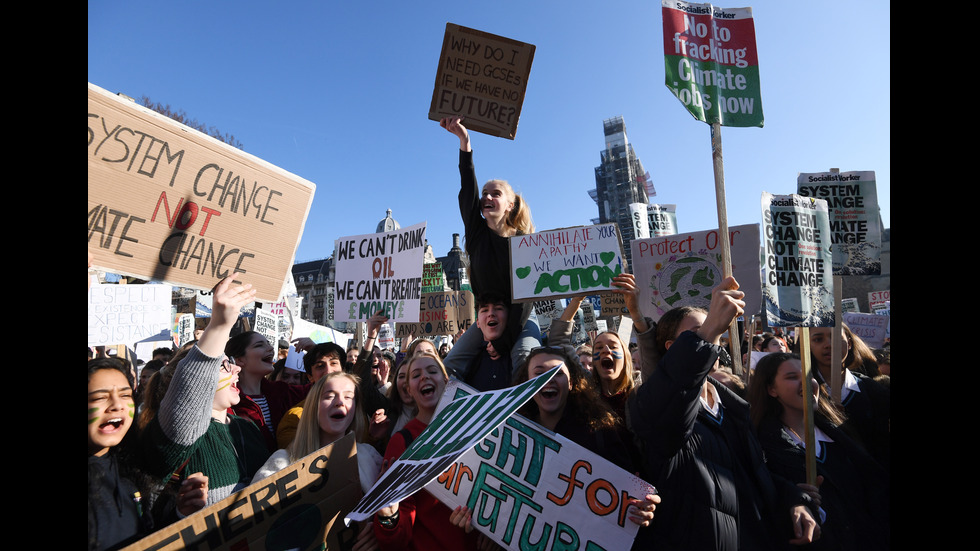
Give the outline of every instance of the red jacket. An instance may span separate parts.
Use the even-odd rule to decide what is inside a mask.
[[[265,396],[269,409],[271,421],[271,427],[266,422],[260,407],[250,396],[242,394],[240,402],[228,411],[235,415],[251,419],[259,428],[271,453],[278,449],[275,433],[279,422],[285,413],[291,408],[304,400],[313,384],[292,385],[279,381],[273,381],[263,378],[260,383],[261,394]]]
[[[452,511],[423,488],[411,496],[404,499],[399,503],[398,518],[397,524],[391,528],[384,528],[376,519],[373,523],[373,530],[381,551],[412,550],[435,550],[462,551],[476,549],[477,530],[466,534],[464,530],[453,525],[449,520]],[[401,433],[397,432],[392,435],[383,457],[392,463],[407,449],[405,440]],[[413,418],[403,427],[416,438],[420,435],[427,425]]]

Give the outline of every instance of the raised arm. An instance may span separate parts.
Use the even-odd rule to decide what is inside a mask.
[[[460,142],[460,150],[466,152],[472,152],[468,131],[462,123],[462,117],[455,116],[453,117],[445,117],[440,120],[440,126],[444,128],[449,132],[458,137]]]

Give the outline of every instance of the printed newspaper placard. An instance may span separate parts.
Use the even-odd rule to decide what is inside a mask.
[[[352,548],[358,533],[358,526],[347,526],[338,520],[356,505],[363,492],[359,479],[354,434],[349,435],[299,460],[282,470],[243,489],[215,504],[159,530],[127,547],[123,551],[174,551],[188,549],[231,550],[248,549],[318,549],[339,550]]]
[[[709,307],[712,289],[721,282],[723,272],[719,234],[718,229],[631,241],[634,276],[640,291],[640,299],[644,314],[656,321],[668,310],[682,306]],[[759,251],[760,231],[757,224],[729,227],[729,241],[731,254],[732,272],[745,296],[746,313],[761,312],[762,298]]]
[[[380,233],[343,237],[335,241],[336,258],[335,293],[333,320],[351,322],[365,321],[381,310],[393,322],[418,322],[425,241],[425,222],[405,228]]]
[[[830,226],[834,275],[880,275],[881,231],[874,170],[845,172],[799,173],[797,182],[799,195],[827,200],[830,215]]]
[[[88,83],[88,251],[93,254],[93,268],[208,291],[231,272],[241,272],[240,280],[252,284],[260,301],[274,302],[280,297],[295,256],[315,190],[314,184],[158,113]]]
[[[453,24],[447,22],[428,118],[437,122],[444,117],[457,115],[463,117],[465,126],[471,130],[514,140],[525,94],[536,46],[500,36]]]
[[[697,120],[711,124],[738,127],[762,127],[764,120],[762,108],[760,76],[752,8],[721,8],[708,3],[694,3],[677,0],[662,0],[663,40],[665,63],[665,83],[668,88]]]
[[[513,301],[518,302],[533,302],[552,297],[562,297],[592,294],[612,289],[611,279],[626,270],[621,238],[617,224],[611,223],[591,226],[580,226],[546,231],[509,238]]]
[[[136,342],[165,332],[169,336],[172,330],[172,287],[168,285],[150,284],[102,284],[93,286],[88,289],[88,346],[105,346],[123,344],[132,348]]]
[[[486,392],[459,398],[438,412],[432,422],[419,436],[395,463],[391,465],[357,505],[345,518],[345,522],[367,519],[380,509],[402,500],[425,486],[449,468],[464,453],[502,424],[554,376],[560,368],[561,363],[553,369],[519,385],[499,390]]]
[[[773,327],[799,326],[808,327],[833,327],[835,323],[829,215],[826,201],[797,195],[774,195],[762,192],[762,209],[764,234],[765,280],[763,288],[768,324]]]
[[[640,499],[656,491],[653,486],[596,454],[518,414],[514,415],[465,453],[425,489],[451,509],[463,505],[473,510],[472,525],[506,549],[630,549],[639,527],[627,518],[626,511],[632,498]],[[477,391],[453,379],[447,387],[441,406]]]
[[[278,347],[279,335],[279,316],[271,313],[261,308],[255,308],[255,324],[253,329],[264,336],[274,348]]]

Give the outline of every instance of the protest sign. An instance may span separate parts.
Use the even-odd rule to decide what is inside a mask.
[[[350,322],[366,321],[381,310],[392,322],[414,322],[418,320],[425,241],[425,222],[405,228],[380,233],[343,237],[335,241],[336,258],[333,320]]]
[[[518,414],[514,415],[465,453],[425,489],[451,509],[461,505],[472,509],[472,526],[506,549],[629,549],[639,528],[625,516],[631,499],[640,499],[657,492],[651,485],[596,454]],[[442,400],[443,404],[477,392],[463,383],[451,379]]]
[[[633,232],[634,238],[646,238],[650,237],[649,224],[649,219],[647,215],[647,203],[629,203],[630,217],[633,227]]]
[[[136,342],[163,333],[169,338],[172,328],[172,311],[171,307],[172,287],[168,285],[150,284],[101,284],[88,288],[88,346],[103,346],[123,344],[132,348]]]
[[[353,338],[352,334],[338,331],[332,328],[312,323],[302,319],[296,318],[292,336],[294,340],[303,337],[307,337],[317,344],[325,342],[333,342],[345,347],[349,340]]]
[[[585,295],[612,289],[611,279],[626,269],[618,225],[610,223],[592,226],[582,226],[544,231],[526,235],[515,236],[508,239],[509,243],[513,301],[518,302],[538,301],[544,298]]]
[[[544,300],[534,302],[533,305],[538,324],[540,329],[543,333],[549,329],[552,321],[559,318],[563,311],[563,306],[559,300]]]
[[[880,308],[887,308],[887,305],[890,301],[890,290],[886,290],[882,291],[873,291],[868,293],[869,310],[873,313]]]
[[[316,185],[253,156],[144,107],[88,83],[88,241],[93,267],[111,272],[208,291],[231,272],[240,272],[240,280],[252,284],[260,301],[278,301],[291,268],[313,197]]]
[[[596,320],[595,309],[592,302],[588,300],[583,300],[581,306],[583,326],[586,332],[593,332],[598,330]]]
[[[774,195],[762,192],[762,209],[764,233],[765,278],[763,289],[768,323],[774,327],[796,326],[813,327],[833,327],[835,323],[833,292],[833,276],[831,263],[829,215],[826,201],[797,195]]]
[[[423,265],[422,286],[422,293],[434,293],[441,292],[447,289],[446,279],[443,270],[441,261],[433,263],[426,263]]]
[[[722,256],[720,250],[724,240],[719,238],[718,229],[631,241],[633,270],[640,293],[640,300],[644,313],[657,322],[667,310],[682,306],[709,307],[712,289],[723,280]],[[760,236],[758,224],[749,224],[730,228],[728,241],[732,258],[732,273],[739,285],[739,290],[745,292],[746,312],[760,312],[762,303],[759,250]]]
[[[665,85],[697,120],[711,124],[738,127],[762,127],[764,120],[761,101],[761,87],[752,8],[720,8],[707,3],[693,3],[676,0],[662,0],[663,36],[665,63]]]
[[[861,313],[844,313],[842,316],[844,321],[853,333],[862,339],[871,348],[880,348],[884,346],[885,338],[889,336],[890,322],[890,316],[884,315]]]
[[[860,311],[858,303],[856,298],[846,298],[841,300],[841,307],[842,313],[856,313]]]
[[[469,328],[475,319],[474,297],[472,291],[441,291],[443,292],[424,293],[421,298],[418,323],[401,322],[397,326],[396,338],[402,338],[410,335],[417,336],[454,335]]]
[[[629,311],[626,305],[624,296],[622,294],[600,294],[600,304],[599,317],[629,315]],[[637,267],[634,262],[634,273]]]
[[[279,316],[271,313],[261,308],[256,308],[255,313],[255,322],[253,330],[263,335],[275,349],[278,347],[279,335],[278,327],[279,323]]]
[[[437,412],[434,419],[395,463],[391,465],[357,505],[355,509],[345,517],[345,522],[367,519],[380,509],[400,501],[424,487],[447,469],[464,453],[502,424],[554,376],[560,368],[562,364],[517,386],[458,398]]]
[[[536,46],[447,22],[428,118],[435,121],[448,116],[462,116],[467,129],[514,140]]]
[[[185,314],[177,314],[177,329],[176,333],[178,337],[177,343],[179,347],[194,339],[195,319],[193,314],[187,313]]]
[[[830,233],[834,275],[880,275],[881,229],[874,171],[864,171],[842,172],[832,171],[819,173],[799,173],[797,185],[799,195],[827,200],[830,217]]]
[[[648,204],[647,206],[649,237],[657,237],[677,234],[676,205],[672,204]]]
[[[215,504],[163,528],[127,547],[123,551],[173,551],[185,549],[232,550],[243,549],[351,549],[358,533],[357,527],[338,522],[342,515],[353,508],[363,493],[359,479],[354,434],[349,435],[293,463],[284,469],[241,490]]]

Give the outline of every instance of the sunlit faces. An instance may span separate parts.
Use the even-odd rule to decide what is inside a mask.
[[[356,363],[358,359],[359,355],[359,351],[357,348],[353,348],[347,351],[347,363],[352,364]]]
[[[784,407],[801,412],[804,410],[802,369],[800,360],[790,359],[780,364],[773,381],[768,387],[768,394],[778,400]],[[815,379],[811,379],[811,389],[814,396],[814,405],[816,405],[819,397],[819,388]]]
[[[101,369],[91,374],[88,384],[88,434],[90,455],[104,455],[111,447],[119,444],[132,425],[135,409],[133,390],[124,374],[114,369]]]
[[[786,346],[781,339],[773,338],[769,342],[766,347],[765,352],[775,353],[780,352],[786,352],[787,350]]]
[[[548,383],[532,397],[538,407],[540,418],[561,417],[571,389],[571,380],[567,365],[563,365],[560,369]],[[532,356],[528,365],[528,380],[548,371],[564,361],[563,357],[552,354],[543,353]]]
[[[828,327],[816,327],[814,328],[809,328],[810,344],[810,348],[816,364],[821,368],[825,368],[831,366],[832,352],[832,328]],[[841,358],[843,362],[849,351],[849,344],[842,329],[841,332]]]
[[[503,304],[496,303],[492,304],[484,304],[479,307],[477,314],[477,325],[482,331],[484,340],[491,341],[501,337],[504,333],[506,326],[508,314],[507,307]]]
[[[256,333],[252,337],[245,349],[243,356],[235,358],[235,362],[247,373],[264,377],[274,371],[274,363],[276,360],[276,351],[264,336]]]
[[[415,403],[414,400],[409,391],[407,365],[407,361],[401,364],[398,369],[395,378],[396,389],[403,404],[414,407]]]
[[[341,359],[333,352],[329,352],[316,360],[310,368],[310,377],[313,382],[317,381],[328,373],[343,371],[343,364]]]
[[[242,368],[226,358],[222,362],[219,372],[218,384],[212,406],[213,411],[222,412],[236,405],[240,402],[240,391],[237,385]]]
[[[318,421],[320,429],[321,442],[333,442],[345,434],[353,421],[356,413],[355,409],[356,385],[348,376],[335,376],[326,381],[323,386],[318,407]]]
[[[416,356],[411,362],[408,368],[408,386],[410,394],[420,412],[426,411],[434,412],[443,393],[448,380],[442,368],[435,359],[424,356]]]
[[[706,318],[706,314],[702,312],[694,311],[685,316],[679,325],[673,339],[669,340],[665,343],[666,348],[669,348],[677,337],[681,335],[685,331],[698,331],[701,327]]]
[[[497,180],[491,180],[484,185],[481,198],[481,208],[485,218],[501,217],[514,208],[514,201],[513,192],[507,183]]]
[[[305,383],[304,378],[304,372],[299,371],[285,366],[280,376],[280,381],[293,385],[301,385]]]
[[[414,354],[423,353],[428,353],[434,355],[438,355],[436,349],[434,345],[431,341],[427,340],[420,340],[416,345],[414,352]]]
[[[601,379],[606,382],[617,381],[622,376],[625,363],[624,358],[625,351],[624,351],[620,341],[616,336],[610,333],[603,333],[598,335],[593,343],[593,368],[598,374]]]

